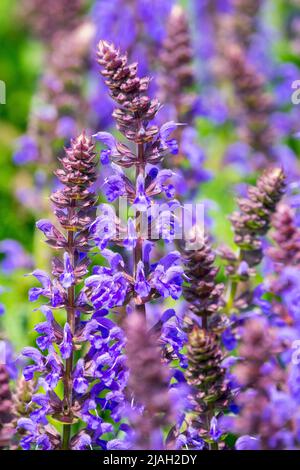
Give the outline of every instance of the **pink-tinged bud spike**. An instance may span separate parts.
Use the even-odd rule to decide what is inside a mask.
[[[278,168],[273,168],[265,171],[263,175],[259,178],[256,186],[249,187],[247,197],[238,200],[240,211],[234,212],[230,219],[235,233],[235,243],[241,248],[241,259],[247,262],[250,267],[255,266],[259,264],[263,255],[261,237],[266,234],[270,227],[271,219],[272,214],[275,212],[277,203],[280,201],[285,189],[285,175],[282,169]]]
[[[133,402],[143,407],[143,410],[132,412],[132,424],[135,434],[135,449],[151,449],[155,440],[164,427],[171,424],[173,419],[173,410],[171,401],[168,390],[169,380],[169,372],[166,365],[162,361],[161,352],[155,336],[149,333],[147,327],[145,318],[138,313],[133,313],[129,317],[126,323],[127,341],[126,353],[129,370],[129,390],[131,394]]]

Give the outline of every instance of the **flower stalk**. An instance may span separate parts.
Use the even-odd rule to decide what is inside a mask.
[[[224,302],[223,297],[224,285],[216,281],[218,270],[214,265],[215,257],[207,238],[205,238],[202,247],[195,251],[185,251],[183,256],[185,260],[185,272],[188,282],[183,291],[184,296],[188,303],[191,314],[192,325],[188,337],[187,353],[188,359],[188,367],[186,371],[186,379],[191,388],[191,396],[194,416],[191,426],[197,430],[198,436],[206,442],[210,449],[218,449],[219,434],[212,431],[217,415],[225,409],[230,397],[230,391],[225,379],[225,370],[221,364],[224,358],[221,347],[220,335],[226,328],[221,313]]]
[[[144,256],[146,241],[151,241],[150,229],[147,233],[142,233],[142,223],[147,217],[151,217],[151,198],[155,195],[165,192],[171,199],[174,194],[172,185],[164,184],[172,177],[172,172],[168,170],[160,170],[153,168],[151,172],[146,170],[147,165],[158,165],[168,153],[173,141],[168,139],[169,134],[177,128],[174,122],[167,123],[160,128],[150,124],[161,106],[156,99],[150,99],[147,93],[150,81],[149,77],[139,77],[137,73],[137,63],[128,64],[127,55],[123,55],[114,45],[106,41],[100,41],[98,49],[98,62],[102,68],[101,73],[113,99],[118,104],[113,113],[118,129],[126,138],[130,142],[135,143],[135,152],[128,146],[123,143],[117,142],[113,136],[105,132],[100,132],[94,136],[109,148],[102,151],[102,162],[106,164],[111,160],[114,174],[107,179],[109,201],[124,195],[132,205],[135,213],[133,221],[130,217],[126,230],[128,238],[123,242],[117,239],[117,243],[129,246],[133,251],[132,276],[125,275],[128,282],[124,298],[117,305],[133,300],[135,309],[145,315],[145,304],[159,293],[164,296],[170,295],[167,285],[163,291],[154,284],[155,273],[151,271],[150,260]],[[103,233],[99,233],[98,228],[102,228],[107,221],[100,217],[95,224],[95,235],[96,243],[101,247],[114,240],[103,240]],[[129,179],[123,170],[131,167],[135,169],[133,182]],[[177,275],[181,268],[174,267],[174,274],[178,281]],[[156,224],[160,224],[160,220],[151,220]],[[165,268],[160,266],[162,274]]]
[[[228,263],[226,269],[230,279],[229,289],[226,294],[226,304],[225,309],[228,313],[237,306],[244,307],[251,302],[252,295],[249,291],[248,279],[255,273],[254,268],[259,265],[263,257],[263,238],[267,233],[271,225],[271,219],[278,203],[284,194],[285,188],[285,175],[282,169],[276,168],[265,171],[263,175],[259,178],[256,186],[252,186],[248,188],[247,196],[238,200],[240,211],[234,212],[230,218],[234,233],[234,242],[240,250],[237,255],[227,249],[221,250],[221,255]]]

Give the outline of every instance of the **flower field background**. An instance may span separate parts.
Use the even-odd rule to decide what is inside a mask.
[[[300,165],[300,4],[299,0],[67,0],[2,0],[0,6],[0,79],[6,94],[0,108],[0,334],[1,346],[0,377],[0,448],[7,449],[81,450],[98,449],[296,450],[300,448],[300,250],[299,187]],[[182,224],[171,211],[187,204],[204,205],[204,227],[191,226],[190,236],[203,229],[205,236],[196,250],[187,249],[185,241],[171,237]],[[141,216],[156,225],[160,240],[142,237]],[[112,209],[123,196],[131,207],[125,220],[119,220]],[[164,211],[154,216],[150,209],[164,203]],[[109,231],[113,219],[117,233]]]

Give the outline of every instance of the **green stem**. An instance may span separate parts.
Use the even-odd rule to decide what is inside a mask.
[[[64,385],[64,409],[66,417],[72,418],[72,386],[73,356],[73,349],[70,356],[66,361],[63,381]],[[67,321],[70,327],[71,332],[73,337],[75,332],[75,286],[73,285],[68,289],[67,296]],[[63,425],[62,448],[64,450],[69,450],[69,443],[71,435],[71,426],[73,426],[69,423]],[[68,246],[67,250],[69,254],[71,263],[74,269],[75,256],[74,258],[74,232],[69,230],[68,235]],[[71,220],[73,213],[74,208],[72,207],[70,210],[70,220]]]
[[[236,293],[237,293],[238,283],[239,282],[235,281],[231,280],[230,283],[227,295],[227,299],[226,303],[224,307],[224,311],[228,314],[230,313],[234,305]]]
[[[137,241],[136,245],[134,249],[134,261],[133,274],[135,279],[137,268],[139,261],[142,261],[143,255],[143,240],[141,232],[141,213],[137,211],[136,216],[136,225]],[[139,175],[145,176],[145,165],[144,144],[137,144],[137,149],[138,165],[136,171],[136,180]],[[136,303],[135,309],[145,316],[146,312],[145,304]]]
[[[64,424],[63,427],[62,447],[62,450],[69,450],[69,443],[71,435],[71,426],[69,425]]]

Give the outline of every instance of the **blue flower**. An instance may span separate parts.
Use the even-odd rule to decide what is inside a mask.
[[[144,269],[144,265],[143,261],[139,261],[137,265],[137,269],[136,273],[135,284],[134,289],[135,287],[135,292],[141,297],[146,297],[149,295],[151,288],[149,284],[146,279]]]
[[[75,281],[75,276],[74,271],[69,254],[66,251],[64,254],[64,272],[60,277],[60,281],[62,285],[65,289],[67,289],[73,285]]]
[[[56,341],[56,337],[54,329],[54,323],[57,331],[59,328],[59,332],[62,336],[62,330],[60,326],[55,322],[52,311],[49,307],[43,305],[40,309],[46,318],[46,322],[41,323],[37,324],[34,328],[36,332],[43,336],[38,337],[36,341],[38,346],[42,351],[51,347],[52,343]]]
[[[0,252],[3,253],[4,257],[0,264],[1,268],[4,273],[9,274],[18,269],[28,269],[32,268],[32,263],[33,265],[32,259],[24,250],[20,243],[15,240],[7,239],[0,242]]]
[[[43,450],[51,450],[52,447],[48,436],[39,432],[39,428],[38,424],[33,421],[29,418],[20,418],[17,423],[18,429],[22,429],[27,432],[26,436],[21,438],[20,443],[21,447],[25,450],[30,450],[33,443],[39,448]]]
[[[260,442],[258,438],[252,436],[246,435],[238,438],[235,444],[235,449],[238,450],[260,450]]]
[[[57,385],[62,376],[62,364],[60,360],[55,352],[49,354],[46,358],[46,365],[48,372],[48,373],[45,377],[45,382],[51,391],[52,390],[57,386]]]
[[[74,389],[78,394],[82,394],[86,393],[89,387],[89,384],[87,380],[84,376],[84,361],[81,357],[81,359],[79,359],[76,365],[75,369],[73,373],[73,385]]]
[[[0,305],[0,316],[2,316],[5,312],[5,308],[3,304],[1,302]]]
[[[181,294],[182,289],[182,285],[183,279],[182,280],[183,269],[182,267],[174,264],[180,260],[180,254],[175,251],[168,254],[168,255],[161,259],[159,263],[151,274],[149,278],[149,282],[151,286],[155,289],[164,297],[170,296],[175,300],[179,298]]]
[[[32,402],[36,404],[38,407],[31,412],[30,416],[33,421],[37,423],[43,424],[47,424],[47,422],[46,415],[50,412],[52,408],[50,404],[50,400],[48,394],[39,393],[32,395]]]
[[[97,274],[90,276],[85,282],[86,287],[92,290],[91,297],[91,301],[96,310],[104,307],[111,308],[122,305],[126,297],[129,285],[123,274],[118,272],[113,274],[111,270],[100,266],[97,270]]]
[[[188,447],[194,450],[201,450],[204,448],[205,444],[204,440],[199,436],[199,431],[192,426],[189,426],[186,431],[185,434],[180,434],[177,439],[176,442],[176,448],[180,449]]]
[[[51,300],[51,305],[54,307],[62,306],[64,303],[64,294],[61,290],[62,288],[55,282],[52,283],[50,278],[48,274],[41,270],[37,269],[31,273],[42,285],[40,288],[36,287],[29,289],[29,301],[36,301],[41,296],[45,296]]]
[[[38,159],[39,153],[37,145],[34,139],[28,135],[24,135],[17,140],[17,148],[14,154],[13,158],[14,162],[18,165],[22,165],[34,161]]]
[[[73,450],[84,450],[88,448],[92,448],[92,440],[90,435],[84,432],[80,432],[80,433],[77,437],[76,435],[76,440],[74,444],[72,447]]]
[[[171,121],[166,123],[160,128],[160,141],[163,147],[165,147],[169,148],[170,152],[173,154],[177,154],[178,152],[178,142],[174,139],[169,139],[169,136],[180,124],[173,122],[175,121]]]
[[[231,328],[228,328],[222,333],[221,338],[222,342],[225,347],[228,351],[230,351],[234,350],[237,346],[237,340],[236,336],[232,330]]]
[[[214,441],[218,441],[220,438],[222,434],[221,430],[218,425],[218,421],[216,417],[213,417],[211,420],[210,425],[210,429],[209,434],[210,436]]]
[[[101,205],[102,213],[95,221],[90,227],[90,231],[96,244],[100,250],[104,249],[112,239],[116,237],[116,216],[114,208],[110,207],[107,205]]]
[[[60,350],[61,354],[64,359],[68,359],[71,355],[72,354],[73,346],[72,335],[69,323],[65,323],[63,335],[63,340],[60,346]]]
[[[109,149],[102,150],[100,155],[101,163],[105,165],[109,163],[110,161],[111,156],[114,155],[118,154],[115,138],[109,133],[107,132],[99,132],[93,136],[95,139],[100,141],[105,144],[108,148]]]
[[[69,139],[75,135],[76,129],[76,122],[74,118],[70,116],[62,116],[62,117],[58,119],[56,130],[57,134],[61,137],[65,139]]]
[[[204,169],[205,158],[205,154],[203,150],[199,145],[197,141],[198,136],[197,132],[194,128],[190,127],[186,127],[183,131],[181,141],[181,151],[183,155],[185,155],[190,165],[191,171],[183,169],[183,175],[187,174],[188,179],[195,183],[199,183],[204,182],[210,179],[211,175],[205,167]]]
[[[136,230],[135,228],[135,224],[132,218],[129,218],[127,224],[127,235],[125,239],[123,240],[123,244],[126,248],[131,249],[135,247],[136,246],[137,236]]]
[[[127,179],[124,174],[120,167],[116,165],[112,165],[112,170],[113,168],[114,173],[105,180],[106,185],[105,188],[105,194],[109,202],[112,202],[119,197],[127,195],[126,194],[126,186],[125,181],[127,181]]]
[[[42,285],[43,286],[39,288],[35,287],[30,289],[29,292],[29,301],[33,302],[34,301],[38,300],[39,297],[43,295],[47,297],[51,296],[51,281],[49,275],[44,271],[37,269],[31,273]]]
[[[36,227],[44,233],[47,237],[52,236],[53,236],[55,227],[54,226],[50,220],[46,219],[42,219],[37,222],[36,223]]]
[[[150,205],[150,201],[149,197],[147,197],[145,190],[145,181],[143,175],[139,174],[136,181],[136,195],[135,199],[133,203],[137,210],[142,212],[147,210]]]
[[[22,352],[22,355],[32,360],[35,364],[33,365],[29,365],[25,366],[23,372],[25,380],[28,381],[33,379],[35,372],[39,371],[40,372],[44,371],[45,367],[45,358],[41,353],[40,351],[35,348],[31,347],[25,347]]]
[[[120,268],[124,268],[124,261],[120,253],[117,253],[112,251],[108,249],[104,249],[102,252],[103,255],[109,264],[109,265],[114,273],[116,271]]]
[[[173,185],[171,184],[165,184],[166,181],[170,179],[173,175],[173,171],[165,169],[164,170],[158,171],[157,172],[151,183],[147,189],[147,191],[151,189],[151,193],[154,194],[159,194],[162,192],[164,192],[168,198],[173,198],[175,194],[175,189]],[[149,175],[150,176],[151,175],[152,169]]]

